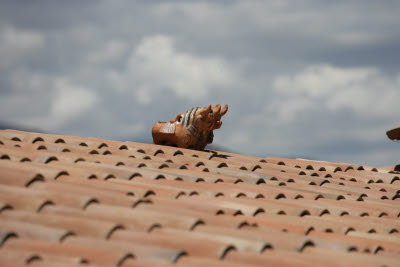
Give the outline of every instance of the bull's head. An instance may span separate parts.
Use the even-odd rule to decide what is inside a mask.
[[[212,112],[212,108],[211,104],[208,106],[198,110],[196,114],[196,126],[199,131],[208,131],[212,130],[213,124],[213,117],[211,116]]]
[[[213,116],[214,116],[213,121],[212,130],[218,129],[221,127],[222,123],[221,119],[223,115],[225,115],[228,110],[228,105],[225,105],[222,109],[220,104],[217,104],[216,106],[212,108]]]

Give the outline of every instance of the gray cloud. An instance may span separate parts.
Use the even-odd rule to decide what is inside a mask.
[[[150,130],[155,121],[173,119],[176,114],[195,106],[204,106],[210,103],[230,104],[230,110],[224,118],[223,127],[216,132],[215,143],[237,152],[260,156],[278,155],[287,156],[297,155],[332,161],[342,161],[374,165],[390,165],[396,163],[395,151],[399,146],[386,140],[385,131],[398,124],[400,89],[400,60],[398,51],[400,44],[399,19],[400,5],[398,1],[334,1],[182,1],[42,1],[3,1],[0,5],[0,120],[57,133],[109,138],[151,141]]]

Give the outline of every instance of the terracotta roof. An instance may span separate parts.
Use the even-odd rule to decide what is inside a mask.
[[[400,171],[341,163],[270,157],[260,158],[215,151],[196,151],[156,145],[69,136],[63,136],[7,130],[0,132],[0,266],[21,266],[27,264],[42,266],[75,266],[83,263],[112,266],[220,266],[311,265],[382,265],[395,266],[400,260]]]

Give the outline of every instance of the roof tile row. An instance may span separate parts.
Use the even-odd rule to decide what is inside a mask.
[[[26,264],[42,266],[77,266],[82,263],[93,265],[140,266],[169,266],[173,264],[183,266],[264,266],[268,264],[283,266],[318,264],[330,266],[360,264],[369,266],[396,265],[400,259],[400,175],[396,170],[350,164],[271,157],[260,158],[215,151],[197,151],[157,145],[35,133],[6,130],[0,132],[0,266],[22,266]]]

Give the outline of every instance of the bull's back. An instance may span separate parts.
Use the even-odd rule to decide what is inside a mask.
[[[162,145],[179,146],[178,143],[180,143],[178,139],[177,134],[180,136],[180,130],[182,130],[179,124],[164,122],[159,122],[154,125],[152,129],[153,143],[156,144]]]
[[[159,144],[161,141],[163,134],[161,131],[162,127],[167,123],[165,122],[158,122],[153,126],[152,131],[153,143],[155,144]]]
[[[167,122],[158,122],[153,126],[152,131],[153,136],[156,132],[157,133],[160,132],[162,128],[166,123]]]

